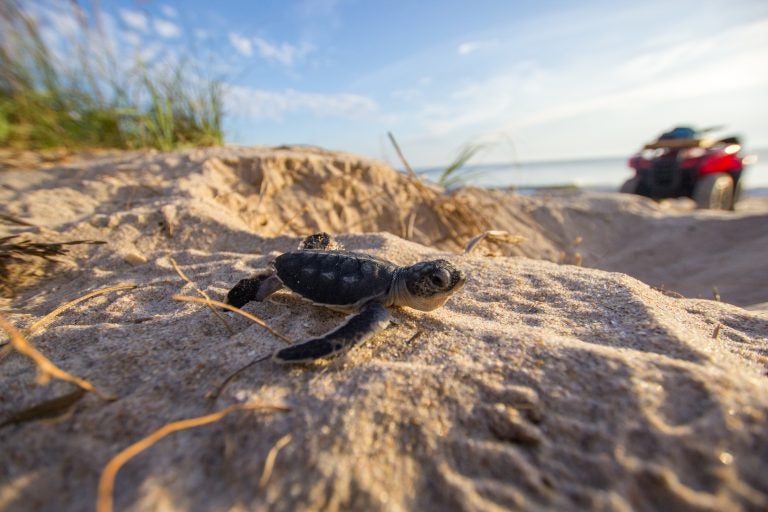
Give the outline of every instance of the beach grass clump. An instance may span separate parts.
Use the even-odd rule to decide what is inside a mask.
[[[217,80],[207,79],[193,59],[176,54],[161,61],[145,61],[138,52],[130,56],[99,23],[99,14],[95,7],[87,11],[75,1],[69,4],[77,24],[75,33],[62,34],[52,41],[37,18],[17,0],[7,0],[0,4],[0,146],[21,150],[36,150],[62,147],[74,150],[96,148],[154,148],[165,150],[181,147],[218,145],[223,141],[222,118],[222,87]]]
[[[34,241],[20,235],[13,235],[0,238],[0,297],[12,297],[16,290],[32,284],[48,273],[45,270],[45,263],[56,263],[58,257],[67,254],[66,246],[85,244],[103,244],[103,241],[79,240],[60,242]]]
[[[470,160],[475,157],[478,153],[487,148],[486,144],[472,143],[467,143],[460,148],[457,155],[454,159],[442,172],[436,182],[441,186],[447,188],[452,188],[465,185],[471,177],[482,173],[482,171],[473,171],[466,167]]]

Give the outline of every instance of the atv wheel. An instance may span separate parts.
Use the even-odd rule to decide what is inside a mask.
[[[731,204],[729,209],[733,211],[735,208],[736,203],[740,200],[742,193],[742,183],[740,179],[736,183],[734,187],[733,196]]]
[[[693,194],[693,198],[696,203],[698,208],[707,209],[718,209],[727,210],[732,208],[734,196],[734,187],[733,180],[730,175],[723,173],[716,173],[705,176],[696,183]]]
[[[620,188],[620,193],[636,194],[638,189],[639,181],[639,177],[634,177],[624,182]]]

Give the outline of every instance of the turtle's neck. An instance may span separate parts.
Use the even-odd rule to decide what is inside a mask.
[[[411,295],[407,287],[406,280],[406,273],[404,267],[398,267],[393,273],[392,282],[385,305],[388,306],[404,306],[411,307]]]

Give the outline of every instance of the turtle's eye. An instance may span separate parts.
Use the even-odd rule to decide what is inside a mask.
[[[446,270],[441,268],[434,272],[430,276],[430,280],[432,284],[439,288],[445,288],[450,282],[451,277],[449,272]]]

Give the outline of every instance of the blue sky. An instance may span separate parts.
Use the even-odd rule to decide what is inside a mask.
[[[514,1],[510,0],[442,1],[305,0],[299,1],[100,1],[107,28],[121,48],[155,59],[191,51],[210,73],[226,82],[227,141],[244,144],[313,144],[396,161],[385,135],[391,129],[415,167],[447,163],[466,141],[490,143],[480,162],[546,160],[628,154],[659,132],[682,122],[702,126],[722,124],[744,135],[751,146],[768,146],[768,4],[765,0],[695,1]],[[48,20],[53,30],[67,30],[64,10]]]

